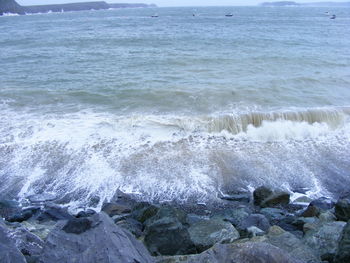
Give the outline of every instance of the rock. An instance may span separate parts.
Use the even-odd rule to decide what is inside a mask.
[[[251,213],[246,207],[238,207],[240,208],[232,209],[226,209],[212,216],[213,219],[222,219],[222,220],[230,222],[232,224],[236,227],[240,225],[246,218],[248,218]]]
[[[205,251],[198,255],[185,256],[169,257],[163,257],[158,260],[157,263],[178,263],[182,262],[191,263],[257,263],[302,263],[302,261],[294,258],[289,254],[279,248],[267,243],[261,242],[244,242],[246,243],[230,244],[218,244],[211,248]]]
[[[12,222],[22,222],[27,220],[33,216],[33,212],[30,210],[25,210],[27,211],[22,211],[19,213],[9,217],[7,220],[7,221]]]
[[[26,261],[24,257],[21,253],[16,247],[15,244],[8,236],[9,233],[8,230],[2,221],[0,221],[0,259],[1,263],[26,263]]]
[[[320,213],[320,209],[316,207],[311,204],[310,204],[305,211],[302,212],[300,216],[303,217],[317,217]]]
[[[328,211],[322,213],[317,217],[319,218],[321,222],[327,222],[336,221],[336,217],[335,216],[332,212]]]
[[[28,195],[28,200],[32,203],[39,203],[52,201],[57,199],[57,197],[53,194],[47,193],[44,193],[40,194],[36,194],[29,196]]]
[[[238,225],[237,228],[244,237],[247,230],[248,227],[254,226],[264,231],[267,231],[270,227],[269,221],[267,219],[264,215],[258,214],[252,214],[249,216]]]
[[[138,237],[142,236],[142,231],[143,227],[141,223],[134,219],[130,218],[126,218],[126,219],[121,220],[116,223],[116,225],[122,227],[122,228],[127,230],[131,232],[136,238],[140,238]]]
[[[329,198],[325,197],[321,197],[311,202],[310,205],[311,205],[318,208],[322,211],[324,211],[329,210],[333,208],[335,204],[333,200]]]
[[[254,226],[252,226],[247,228],[248,236],[249,238],[259,236],[263,236],[265,233],[266,232]]]
[[[286,192],[278,192],[274,193],[262,201],[260,205],[262,207],[272,207],[278,205],[285,205],[289,204],[290,200],[290,194]]]
[[[143,223],[150,218],[156,215],[159,209],[159,207],[152,205],[148,203],[143,202],[138,204],[134,207],[134,208],[132,212],[132,216],[138,221],[142,223]]]
[[[335,215],[339,220],[346,221],[350,220],[350,197],[346,197],[339,199],[335,206]]]
[[[293,203],[300,204],[300,203],[304,204],[308,204],[313,201],[312,200],[312,199],[306,196],[301,196],[297,198],[293,201]]]
[[[217,243],[227,243],[232,242],[240,237],[238,232],[231,223],[227,222],[217,219],[212,219],[207,221],[205,220],[199,222],[191,226],[188,230],[192,241],[196,247],[197,251],[201,252],[211,247]]]
[[[103,212],[90,216],[88,227],[85,221],[84,225],[87,227],[77,229],[80,231],[75,231],[77,219],[73,219],[66,221],[62,221],[58,222],[55,228],[51,232],[47,238],[39,263],[56,263],[67,262],[84,263],[107,262],[118,262],[133,263],[138,262],[143,263],[154,262],[147,249],[128,232],[115,225],[112,219]],[[67,234],[67,229],[70,229]],[[73,232],[79,232],[78,234]]]
[[[287,212],[281,209],[275,208],[262,208],[260,211],[260,213],[264,215],[270,221],[276,222],[281,220],[285,218],[287,216]]]
[[[335,222],[331,222],[320,224],[314,229],[306,232],[304,238],[304,242],[318,253],[319,256],[321,256],[328,253],[335,254],[337,249],[338,243],[340,239],[343,229],[346,223],[344,222],[339,221]]]
[[[20,213],[21,209],[18,202],[10,200],[0,200],[0,217],[7,219],[12,217]]]
[[[115,215],[125,214],[126,213],[130,213],[131,211],[131,207],[126,205],[114,203],[104,203],[102,207],[102,211],[109,215],[111,217]]]
[[[85,232],[90,229],[91,229],[92,225],[92,220],[91,220],[88,218],[72,218],[63,226],[62,230],[67,233],[68,233],[80,234]]]
[[[315,217],[299,217],[295,219],[292,223],[297,229],[302,230],[303,230],[303,228],[306,223],[317,224],[319,223],[319,219]]]
[[[152,255],[178,255],[191,254],[196,253],[196,249],[194,244],[191,239],[188,230],[180,221],[176,216],[159,216],[153,220],[148,222],[145,231],[145,236],[144,241]]]
[[[192,225],[193,225],[201,221],[205,220],[209,220],[210,218],[208,216],[204,216],[193,214],[187,214],[187,218],[186,220],[187,224]]]
[[[251,194],[249,193],[243,192],[245,193],[231,193],[223,194],[218,198],[225,200],[239,202],[243,202],[248,203],[250,202]]]
[[[167,206],[160,207],[155,215],[144,222],[145,227],[146,226],[153,223],[153,222],[163,218],[172,218],[177,220],[182,224],[187,224],[187,214],[181,209],[176,208],[171,206],[165,205]]]
[[[86,211],[80,211],[76,216],[77,218],[88,217],[92,216],[92,215],[96,214],[96,211],[95,211],[91,209],[87,209]]]
[[[335,256],[334,263],[341,263],[350,262],[350,221],[349,221],[344,228],[342,233],[338,248]]]
[[[40,224],[35,221],[30,220],[30,222],[26,221],[23,221],[22,224],[26,229],[40,238],[40,239],[45,240],[49,233],[54,227],[56,223],[55,221],[48,221],[40,223]]]
[[[261,186],[254,190],[253,194],[254,202],[255,205],[260,206],[263,201],[271,195],[272,195],[273,191],[270,189],[264,186]]]
[[[306,262],[318,262],[320,258],[314,253],[312,249],[305,245],[302,241],[292,234],[282,229],[277,226],[272,226],[269,230],[267,237],[268,237],[267,242],[289,253],[295,257]]]
[[[44,207],[42,211],[40,213],[37,218],[40,222],[50,221],[51,220],[55,221],[62,220],[66,220],[73,219],[73,216],[69,214],[67,208],[65,208],[55,204],[47,203]]]

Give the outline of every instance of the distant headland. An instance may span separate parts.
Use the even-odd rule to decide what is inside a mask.
[[[117,3],[113,4],[107,3],[103,1],[93,2],[84,2],[78,3],[60,4],[44,5],[26,6],[22,6],[18,4],[15,0],[0,0],[0,16],[7,13],[23,15],[26,14],[54,12],[71,11],[97,10],[103,10],[113,8],[136,8],[157,7],[153,4],[150,5],[141,3],[130,4],[124,3]]]
[[[263,6],[276,6],[274,7],[283,6],[306,6],[325,7],[350,7],[350,2],[321,2],[303,3],[299,3],[292,1],[279,1],[277,2],[265,2],[260,5]]]

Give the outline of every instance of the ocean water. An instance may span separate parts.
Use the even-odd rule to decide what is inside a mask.
[[[140,199],[151,201],[206,202],[217,200],[218,195],[231,191],[250,190],[263,184],[292,191],[304,188],[309,196],[329,196],[335,198],[349,189],[350,175],[350,9],[298,7],[271,8],[263,7],[205,7],[189,8],[126,9],[0,17],[0,195],[21,198],[44,192],[56,195],[61,203],[76,208],[82,206],[100,207],[103,201],[112,198],[117,190],[134,194]],[[328,11],[337,14],[337,19],[332,20],[324,14]],[[150,18],[156,12],[159,18]],[[223,16],[232,12],[234,17]]]

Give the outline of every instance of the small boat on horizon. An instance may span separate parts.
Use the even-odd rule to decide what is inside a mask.
[[[231,13],[224,15],[227,17],[232,17],[234,15]]]
[[[333,15],[329,18],[331,19],[335,19],[336,17],[336,15]]]
[[[157,18],[158,16],[158,14],[155,14],[150,16],[153,18]]]

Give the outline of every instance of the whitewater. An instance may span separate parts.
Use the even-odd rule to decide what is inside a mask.
[[[183,203],[211,202],[217,200],[220,195],[234,191],[248,191],[264,184],[293,192],[302,191],[312,197],[327,196],[336,198],[346,190],[350,182],[350,40],[350,9],[333,8],[338,18],[332,21],[325,14],[327,8],[297,7],[199,7],[195,8],[159,8],[92,11],[1,17],[0,22],[0,158],[0,196],[24,199],[33,194],[48,193],[57,197],[60,203],[75,208],[88,206],[98,209],[105,200],[110,200],[118,190],[131,194],[140,200],[159,202],[172,201]],[[225,13],[234,13],[233,17],[225,17]],[[150,18],[154,13],[158,13],[159,18]]]

